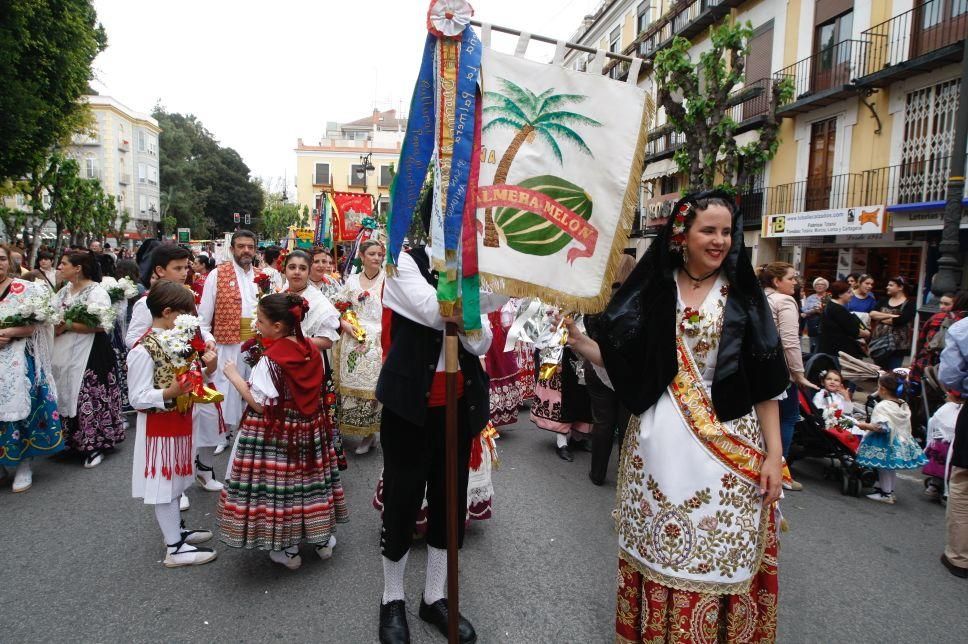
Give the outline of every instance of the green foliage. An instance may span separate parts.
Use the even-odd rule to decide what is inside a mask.
[[[195,116],[167,112],[160,104],[152,111],[162,130],[159,140],[160,154],[159,158],[162,216],[174,218],[175,226],[165,226],[166,231],[179,227],[191,227],[193,236],[207,239],[218,233],[234,229],[233,213],[237,212],[255,215],[262,211],[264,204],[263,192],[258,183],[250,178],[249,168],[234,149],[221,147],[211,134]]]
[[[262,192],[265,204],[258,218],[258,229],[263,239],[270,240],[274,243],[286,237],[290,226],[294,226],[298,228],[305,228],[309,226],[310,220],[309,208],[284,201],[282,193],[273,193],[262,183],[259,188]]]
[[[86,106],[77,100],[86,92],[92,76],[91,65],[96,55],[106,47],[107,40],[90,0],[0,0],[0,139],[0,181],[21,179],[43,162],[50,150],[81,128],[86,118]]]
[[[713,48],[700,54],[698,64],[693,63],[689,53],[691,42],[678,36],[655,56],[655,68],[658,87],[658,102],[665,110],[668,122],[675,131],[684,135],[684,146],[676,151],[673,158],[688,181],[685,192],[715,187],[718,179],[721,187],[735,192],[737,185],[742,189],[750,178],[761,172],[767,161],[774,156],[778,146],[776,108],[793,95],[792,83],[787,79],[773,85],[765,121],[759,128],[759,141],[742,146],[736,144],[735,133],[738,123],[728,114],[735,87],[745,80],[745,62],[753,32],[750,22],[736,24],[727,21],[711,29],[710,38]]]

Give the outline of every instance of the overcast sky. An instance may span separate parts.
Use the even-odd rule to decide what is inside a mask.
[[[277,191],[285,174],[293,186],[297,138],[313,144],[322,136],[327,121],[350,121],[369,115],[373,109],[408,108],[425,36],[426,0],[167,0],[163,2],[140,0],[93,0],[99,17],[108,34],[108,48],[95,60],[95,89],[138,111],[149,112],[159,100],[169,112],[194,113],[223,145],[234,147],[241,154],[255,176],[269,179]],[[478,19],[562,39],[572,36],[583,17],[601,4],[601,0],[471,0]],[[532,42],[527,57],[550,60],[554,47]],[[499,49],[512,52],[515,39],[495,34],[492,44]]]

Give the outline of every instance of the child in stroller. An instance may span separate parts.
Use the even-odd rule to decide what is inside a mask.
[[[819,371],[820,383],[822,387],[814,396],[813,401],[814,406],[822,415],[825,426],[825,431],[855,454],[866,432],[858,427],[853,417],[854,407],[851,400],[852,395],[844,385],[841,373],[835,368]]]
[[[943,501],[947,487],[947,457],[949,449],[954,437],[955,425],[963,402],[957,392],[949,392],[945,404],[941,405],[928,421],[928,444],[925,450],[925,455],[929,461],[923,467],[922,472],[927,477],[924,482],[925,488],[925,495],[934,500]]]
[[[861,440],[844,427],[853,423],[853,405],[851,401],[851,383],[840,380],[839,386],[835,385],[836,378],[832,376],[824,382],[825,377],[832,373],[840,374],[837,358],[827,354],[815,354],[805,363],[805,375],[810,381],[822,386],[829,383],[828,397],[823,390],[813,396],[818,405],[801,389],[799,393],[801,420],[796,426],[788,461],[806,457],[829,459],[830,463],[825,476],[840,479],[842,493],[859,497],[863,488],[872,486],[877,476],[871,469],[860,466],[856,463],[856,452]],[[833,406],[840,410],[840,414],[829,410]],[[834,427],[828,429],[828,418]]]

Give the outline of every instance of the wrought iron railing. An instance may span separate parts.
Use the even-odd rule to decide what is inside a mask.
[[[968,3],[964,0],[928,0],[911,9],[862,32],[862,36],[870,45],[863,74],[868,75],[956,43],[968,37]]]
[[[864,188],[869,204],[878,204],[895,205],[942,201],[946,199],[948,178],[950,173],[951,156],[939,156],[926,154],[921,157],[900,164],[871,170],[864,172]]]
[[[845,40],[820,50],[812,55],[776,72],[773,77],[778,81],[788,79],[792,82],[794,91],[792,97],[788,102],[797,101],[826,90],[844,87],[860,74],[863,68],[868,42],[859,40]]]
[[[727,113],[737,124],[747,120],[768,113],[776,81],[772,78],[762,78],[755,81],[746,83],[742,88],[733,92],[733,96],[738,100],[743,100],[732,105],[727,109]]]
[[[684,133],[672,131],[663,134],[656,138],[648,141],[646,147],[646,157],[650,157],[669,152],[673,152],[684,144],[686,138]]]

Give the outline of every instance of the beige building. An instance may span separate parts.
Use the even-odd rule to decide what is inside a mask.
[[[407,118],[398,118],[396,110],[381,111],[375,110],[370,116],[348,123],[327,123],[326,136],[313,146],[299,139],[295,149],[297,170],[296,181],[298,203],[315,210],[318,195],[324,191],[365,192],[374,196],[380,212],[385,212],[389,202],[389,189],[392,175],[391,167],[398,165],[398,159],[407,124]],[[361,172],[365,159],[369,170]]]
[[[89,105],[95,120],[94,131],[89,135],[76,135],[68,153],[79,161],[81,177],[99,179],[104,191],[117,199],[119,208],[126,210],[129,218],[124,242],[153,236],[161,219],[159,171],[159,135],[161,131],[156,120],[149,115],[135,111],[109,96],[91,95],[82,98]]]

